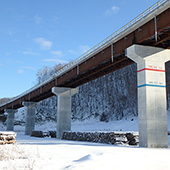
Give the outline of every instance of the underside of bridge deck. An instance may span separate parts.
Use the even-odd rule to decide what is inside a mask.
[[[129,59],[123,54],[122,54],[119,56],[114,58],[114,62],[111,61],[111,59],[104,62],[99,65],[97,66],[99,67],[94,67],[89,70],[85,72],[80,75],[78,75],[72,79],[59,85],[59,87],[71,87],[73,88],[81,85],[98,78],[103,76],[109,73],[124,67],[133,63],[133,61]]]

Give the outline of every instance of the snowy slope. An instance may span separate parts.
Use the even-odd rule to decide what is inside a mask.
[[[138,117],[134,117],[136,116],[129,118],[124,118],[121,120],[116,121],[102,122],[97,119],[93,118],[87,119],[83,121],[72,121],[72,131],[138,131]],[[36,123],[35,130],[47,131],[52,130],[56,130],[56,122],[54,121],[47,121],[42,124]],[[24,126],[16,126],[14,127],[16,132],[24,132]],[[168,111],[168,131],[170,131],[170,114]],[[5,127],[0,128],[5,130]]]
[[[116,121],[102,122],[97,119],[93,118],[84,120],[85,121],[72,121],[72,131],[138,131],[138,117],[132,117],[130,118],[125,118],[121,120]],[[56,130],[56,122],[54,121],[46,121],[46,122],[39,124],[40,123],[36,123],[35,128],[35,130],[47,131],[52,130]],[[25,128],[23,124],[23,126],[16,126],[18,125],[14,126],[14,131],[18,132],[24,132]],[[168,118],[168,131],[170,131],[170,112],[169,111],[167,116]],[[6,126],[4,126],[1,122],[0,124],[0,130],[6,130]]]

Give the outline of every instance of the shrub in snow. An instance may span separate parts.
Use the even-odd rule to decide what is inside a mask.
[[[56,138],[56,131],[49,131],[49,136],[51,136],[51,138]]]
[[[32,131],[31,136],[38,137],[42,137],[43,139],[44,136],[42,131]]]
[[[17,170],[18,169],[33,169],[33,168],[35,164],[35,159],[37,156],[30,153],[22,146],[16,144],[14,145],[6,145],[0,146],[0,156],[1,166],[0,168],[3,169]]]
[[[4,122],[3,123],[6,121],[7,117],[6,115],[0,115],[0,122]]]
[[[100,117],[100,121],[108,122],[109,120],[109,115],[105,113],[102,113]]]

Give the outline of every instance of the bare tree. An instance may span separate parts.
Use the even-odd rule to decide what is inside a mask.
[[[59,70],[65,66],[65,64],[64,64],[58,63],[60,64],[57,64],[53,67],[44,66],[42,69],[39,69],[36,75],[38,84],[39,84],[44,81]]]
[[[38,84],[42,82],[48,78],[48,76],[49,78],[53,69],[51,67],[45,66],[41,69],[39,69],[36,75],[38,82]]]
[[[9,101],[11,99],[9,98],[1,98],[0,101],[0,105]]]
[[[56,72],[65,66],[67,64],[63,64],[59,63],[60,64],[56,64],[54,67],[55,72]]]

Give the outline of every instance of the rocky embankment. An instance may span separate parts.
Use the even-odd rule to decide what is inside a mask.
[[[136,132],[133,133],[129,132],[130,133],[126,132],[69,132],[65,131],[63,134],[62,139],[65,140],[83,141],[93,142],[98,143],[103,143],[115,145],[138,145],[139,141],[139,134]]]

